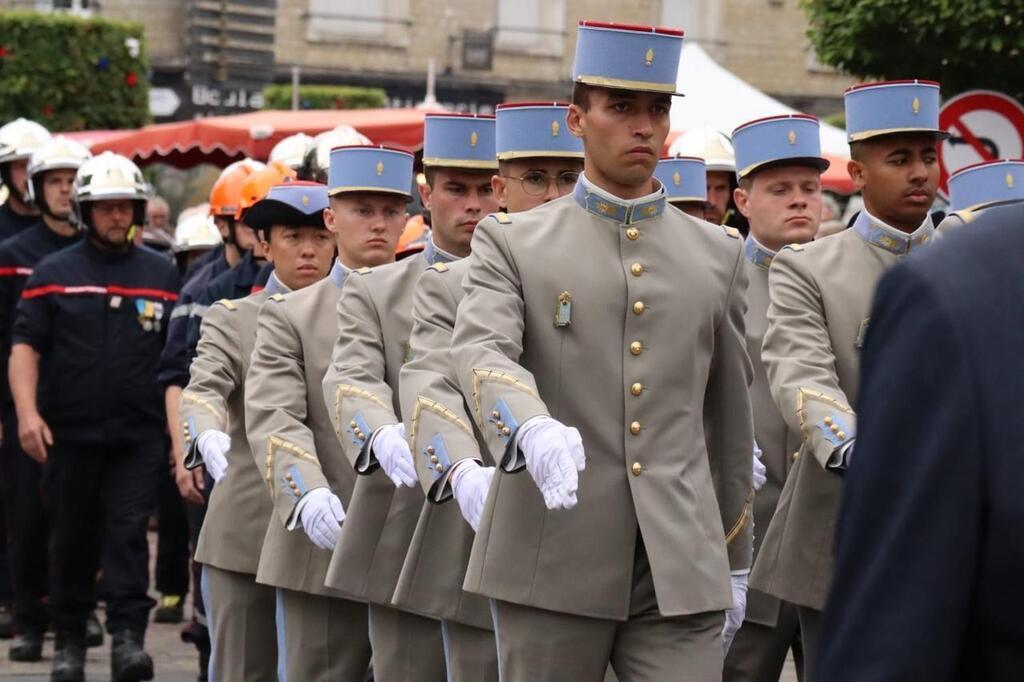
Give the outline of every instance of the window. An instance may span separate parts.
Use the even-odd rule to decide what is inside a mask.
[[[499,49],[551,56],[560,56],[563,50],[565,35],[565,0],[499,0],[497,16],[497,33],[496,42]]]
[[[35,4],[38,11],[62,11],[82,15],[90,15],[92,12],[94,0],[37,0]]]
[[[392,43],[407,41],[407,28],[411,23],[408,19],[408,0],[309,0],[307,36],[311,41],[336,39],[340,37],[361,38]]]

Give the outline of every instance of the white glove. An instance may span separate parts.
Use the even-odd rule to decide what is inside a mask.
[[[399,423],[380,427],[372,439],[371,447],[382,469],[397,487],[405,486],[414,487],[418,481],[409,446],[405,438],[404,424]]]
[[[753,448],[753,465],[752,478],[754,491],[758,491],[765,485],[767,478],[767,473],[766,468],[761,459],[763,453],[755,441]]]
[[[463,516],[475,532],[478,530],[480,519],[495,471],[494,467],[483,467],[475,462],[470,462],[461,466],[453,475],[453,494]]]
[[[300,513],[300,520],[306,534],[317,547],[327,550],[333,550],[338,541],[341,528],[340,523],[345,519],[345,513],[340,499],[325,486],[308,491],[302,499],[303,506]]]
[[[196,440],[196,444],[202,457],[204,466],[216,483],[226,475],[229,464],[225,454],[230,451],[231,443],[230,437],[224,432],[213,429],[208,429],[199,434]]]
[[[748,574],[730,576],[733,599],[733,607],[725,611],[725,622],[722,635],[724,650],[727,653],[734,639],[744,620],[746,607],[748,584]]]
[[[543,416],[530,419],[521,427],[518,437],[518,445],[525,457],[527,470],[542,493],[548,509],[571,509],[577,504],[578,472],[585,470],[585,457],[581,435],[576,428],[568,427],[549,417]]]

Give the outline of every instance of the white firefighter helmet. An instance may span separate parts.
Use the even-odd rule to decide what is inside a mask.
[[[67,137],[59,135],[52,138],[34,151],[30,157],[27,169],[28,179],[28,198],[43,211],[49,210],[43,205],[42,180],[43,173],[52,170],[64,169],[77,171],[88,159],[92,158],[92,154],[86,146]]]
[[[184,212],[178,221],[175,229],[174,246],[174,253],[182,253],[191,251],[212,249],[222,243],[222,237],[212,217],[208,214],[208,210]]]
[[[298,172],[304,161],[306,154],[313,142],[313,138],[305,133],[298,133],[282,139],[274,146],[269,155],[269,161],[281,161]]]
[[[301,178],[325,183],[330,161],[330,153],[333,148],[344,146],[356,146],[373,144],[368,138],[350,125],[344,124],[333,129],[319,134],[313,139],[313,143],[307,153]]]
[[[0,127],[0,165],[15,160],[29,158],[33,152],[43,144],[51,139],[51,135],[45,127],[33,121],[22,118],[18,118]]]
[[[80,226],[90,227],[90,217],[83,209],[83,203],[108,200],[129,200],[133,202],[133,216],[134,224],[141,227],[145,221],[145,208],[147,201],[149,187],[138,167],[126,157],[107,151],[84,162],[78,170],[76,174],[72,199],[72,221]]]
[[[686,132],[673,142],[669,149],[669,156],[687,156],[701,158],[705,160],[707,172],[717,171],[736,172],[735,155],[733,145],[729,136],[712,128],[699,128]]]

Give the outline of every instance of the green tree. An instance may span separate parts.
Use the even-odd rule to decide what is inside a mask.
[[[864,79],[895,79],[918,78],[936,80],[942,84],[944,97],[977,88],[998,90],[1021,100],[1024,96],[1024,4],[1019,0],[833,0],[800,0],[811,23],[809,37],[821,61]]]
[[[52,130],[112,129],[137,127],[149,121],[148,100],[147,64],[143,47],[143,30],[141,25],[95,18],[85,19],[61,13],[43,14],[21,11],[0,11],[0,123],[20,116],[38,121]]]
[[[386,92],[380,88],[349,86],[317,85],[299,85],[299,105],[301,109],[351,109],[384,108],[387,103]],[[263,109],[291,109],[292,86],[288,84],[273,84],[265,87],[263,91],[265,103]]]

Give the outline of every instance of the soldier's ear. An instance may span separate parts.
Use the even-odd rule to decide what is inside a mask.
[[[863,189],[866,183],[865,172],[865,166],[862,162],[852,159],[848,162],[847,167],[848,173],[856,188],[859,190]]]
[[[499,206],[507,206],[507,183],[504,177],[499,174],[495,174],[491,179],[491,185],[496,200]]]
[[[432,189],[429,183],[419,183],[418,186],[421,202],[424,208],[429,211],[431,207],[430,204],[430,200]]]
[[[585,127],[583,121],[585,117],[586,113],[583,108],[576,104],[571,104],[566,115],[566,123],[571,133],[576,137],[583,138]]]
[[[742,187],[736,187],[733,192],[733,199],[736,206],[743,216],[749,218],[750,216],[749,210],[750,196],[748,190]]]

